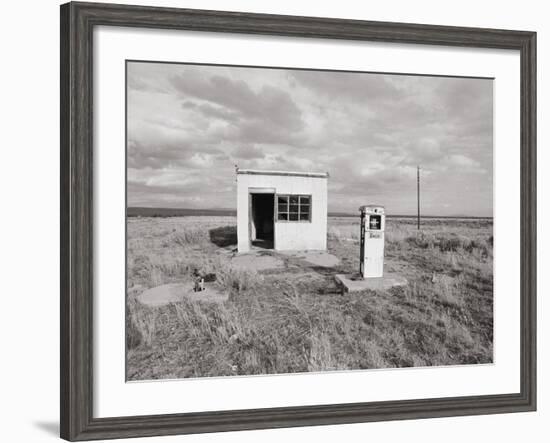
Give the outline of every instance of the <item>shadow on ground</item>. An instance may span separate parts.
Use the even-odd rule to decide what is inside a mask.
[[[252,246],[260,248],[269,250],[273,249],[274,245],[273,240],[265,239],[258,239],[251,242]]]
[[[33,423],[36,428],[40,429],[46,433],[57,437],[59,436],[59,423],[56,421],[49,422],[45,421],[41,421]]]
[[[224,247],[238,244],[237,243],[237,226],[222,226],[224,227],[214,228],[209,230],[210,241],[216,245],[220,247]]]

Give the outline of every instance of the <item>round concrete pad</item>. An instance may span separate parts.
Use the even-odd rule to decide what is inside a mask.
[[[206,285],[204,291],[198,292],[193,291],[193,282],[179,283],[163,285],[149,289],[143,292],[138,296],[138,300],[142,303],[149,306],[160,306],[175,302],[179,302],[185,299],[207,302],[222,302],[228,299],[228,294],[218,290],[211,285]]]
[[[284,263],[281,259],[271,255],[247,254],[239,255],[232,258],[231,265],[236,268],[252,270],[258,271],[271,269],[275,269],[284,267]]]

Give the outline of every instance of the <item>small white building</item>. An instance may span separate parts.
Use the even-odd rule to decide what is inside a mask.
[[[237,169],[237,224],[238,252],[247,252],[254,246],[278,250],[326,250],[327,244],[327,185],[328,173],[269,171]]]

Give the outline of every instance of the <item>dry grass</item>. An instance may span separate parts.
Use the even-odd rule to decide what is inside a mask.
[[[127,315],[128,376],[130,380],[169,378],[282,373],[335,370],[486,363],[491,362],[493,334],[492,221],[431,220],[424,223],[421,232],[417,232],[413,220],[388,219],[386,242],[386,268],[406,276],[410,285],[385,292],[369,292],[341,295],[333,282],[333,273],[358,269],[358,222],[352,218],[329,218],[329,251],[342,259],[339,267],[322,271],[305,267],[301,273],[289,269],[260,273],[232,268],[229,251],[234,247],[234,217],[176,217],[128,219],[128,280]],[[146,307],[135,300],[138,294],[149,287],[180,281],[193,273],[194,269],[216,273],[218,287],[230,293],[229,300],[220,305],[186,301],[157,308]]]

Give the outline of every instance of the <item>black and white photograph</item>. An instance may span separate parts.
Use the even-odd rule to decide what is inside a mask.
[[[127,381],[400,368],[492,364],[493,355],[493,79],[380,73],[155,62],[126,61],[127,170],[126,247],[126,373]]]
[[[2,114],[2,289],[1,442],[40,443],[67,441],[182,443],[365,443],[543,442],[550,420],[550,384],[539,379],[550,367],[549,325],[550,253],[550,202],[542,190],[550,188],[550,149],[536,149],[550,145],[550,88],[545,86],[550,66],[550,9],[542,2],[463,1],[456,5],[432,0],[373,2],[321,2],[226,0],[79,0],[5,2],[3,27]]]

